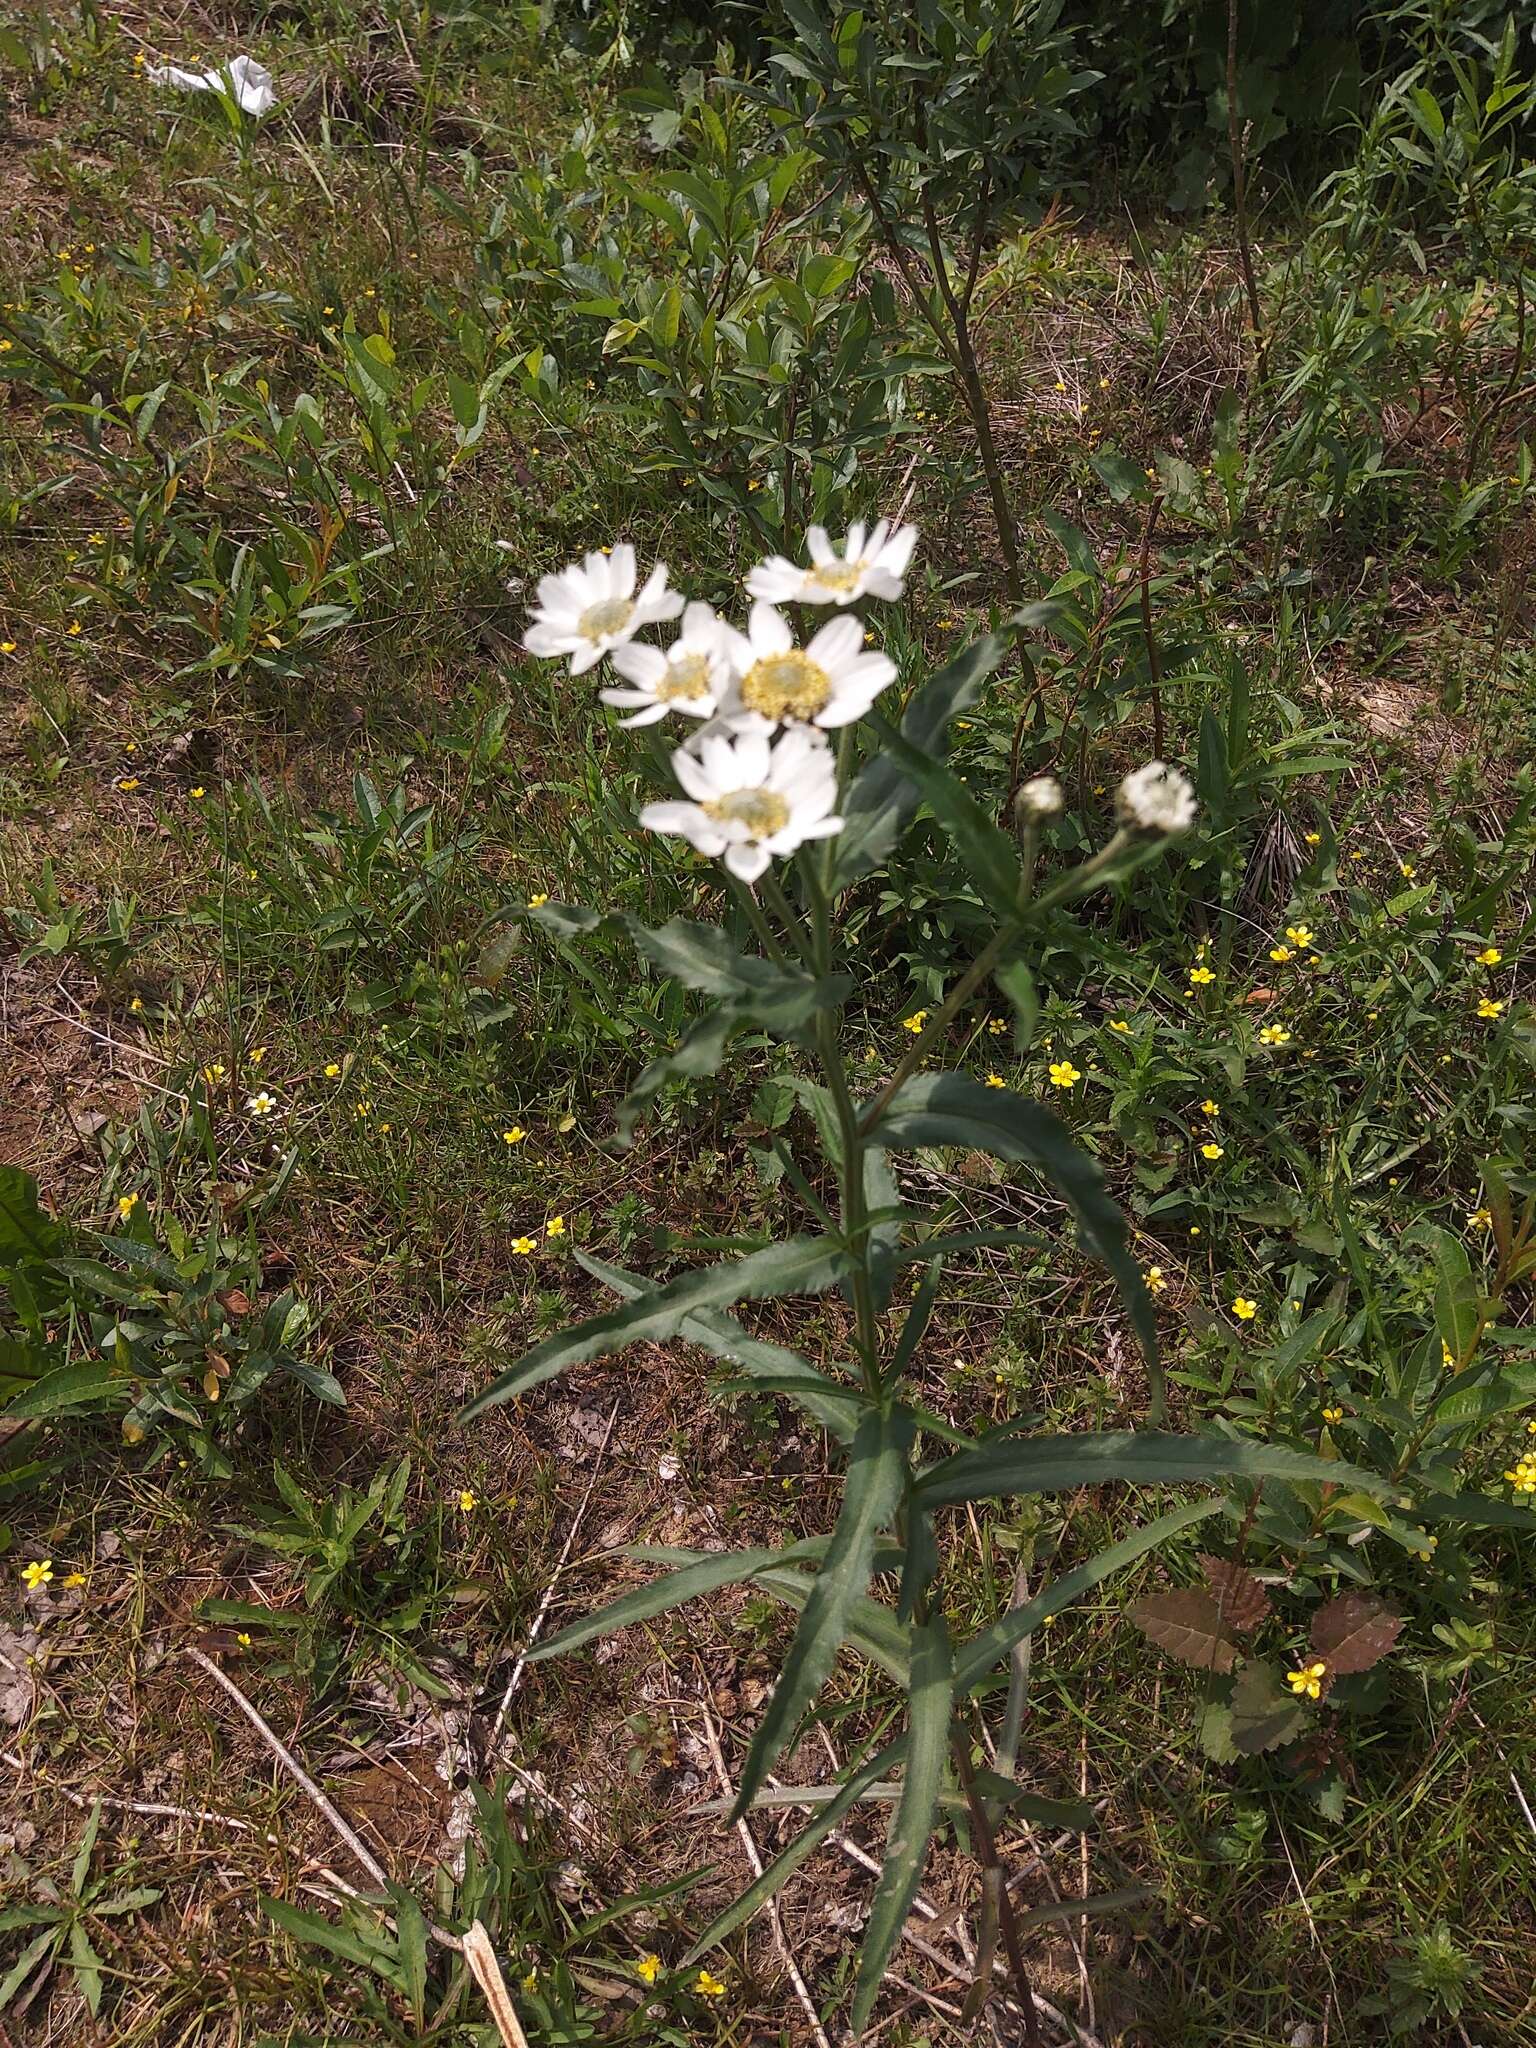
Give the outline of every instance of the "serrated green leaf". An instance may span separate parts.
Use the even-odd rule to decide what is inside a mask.
[[[643,1340],[657,1342],[679,1335],[689,1317],[700,1311],[728,1306],[740,1300],[821,1292],[836,1283],[848,1269],[848,1254],[831,1239],[796,1237],[767,1247],[744,1258],[694,1270],[603,1315],[587,1319],[540,1342],[459,1411],[462,1422],[579,1364]]]
[[[646,1065],[619,1105],[617,1121],[620,1142],[627,1146],[632,1140],[634,1126],[663,1088],[675,1080],[702,1078],[718,1069],[730,1039],[743,1022],[732,1005],[722,1004],[694,1021],[689,1027],[676,1047]]]
[[[1300,1697],[1285,1688],[1275,1667],[1261,1660],[1246,1662],[1235,1681],[1231,1703],[1230,1743],[1242,1755],[1264,1754],[1297,1736],[1307,1724],[1308,1716]]]
[[[740,1817],[829,1675],[856,1602],[866,1593],[877,1539],[892,1519],[906,1479],[912,1432],[911,1420],[902,1410],[873,1409],[861,1417],[853,1440],[838,1521],[773,1692],[745,1759],[733,1815]]]

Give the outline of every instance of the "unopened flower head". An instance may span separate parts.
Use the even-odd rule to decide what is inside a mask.
[[[633,687],[604,689],[599,693],[603,702],[632,712],[619,723],[632,728],[658,722],[674,711],[694,719],[712,717],[731,678],[725,628],[710,606],[697,600],[686,605],[677,639],[666,651],[634,640],[613,649],[612,666]]]
[[[1028,779],[1020,789],[1016,801],[1018,812],[1023,818],[1046,819],[1059,815],[1064,807],[1064,792],[1061,784],[1055,777],[1045,775]]]
[[[864,631],[857,617],[839,617],[822,627],[804,649],[796,647],[788,621],[766,601],[753,604],[746,634],[727,628],[735,681],[723,711],[736,729],[766,732],[781,721],[833,728],[850,724],[867,713],[878,694],[897,678],[895,664],[882,653],[864,651]]]
[[[685,748],[673,755],[673,770],[690,801],[665,801],[644,806],[639,823],[650,830],[684,836],[703,854],[723,857],[729,871],[748,883],[760,877],[773,858],[791,855],[807,840],[833,836],[842,829],[842,819],[833,812],[837,794],[836,764],[830,745],[817,733],[796,727],[771,740],[754,730],[729,738],[713,732],[701,735],[695,752]]]
[[[583,562],[539,579],[537,606],[523,644],[527,651],[541,657],[569,656],[571,674],[583,673],[645,626],[676,617],[683,610],[683,595],[667,589],[667,568],[658,563],[637,595],[636,551],[626,542],[609,552],[589,552]]]
[[[1119,786],[1117,806],[1124,823],[1139,831],[1163,835],[1179,834],[1189,829],[1197,816],[1194,789],[1182,771],[1155,760],[1127,775]]]
[[[771,556],[751,571],[745,583],[749,596],[773,604],[792,602],[846,606],[866,594],[891,601],[903,596],[906,574],[918,537],[915,525],[895,527],[882,518],[870,531],[862,521],[852,524],[842,554],[834,548],[824,528],[816,524],[807,529],[806,544],[812,567],[805,569],[781,555]]]

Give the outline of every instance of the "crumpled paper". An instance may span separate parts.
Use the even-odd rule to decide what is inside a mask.
[[[214,91],[227,88],[243,111],[259,119],[278,103],[270,72],[251,57],[239,53],[223,65],[199,72],[170,64],[145,66],[145,76],[153,83],[169,85],[180,91]]]

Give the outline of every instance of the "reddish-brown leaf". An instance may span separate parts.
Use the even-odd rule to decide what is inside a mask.
[[[1238,1563],[1201,1553],[1199,1561],[1206,1580],[1216,1598],[1226,1625],[1239,1633],[1247,1633],[1266,1617],[1270,1610],[1269,1596],[1262,1584]]]
[[[1212,1596],[1202,1588],[1189,1587],[1148,1595],[1131,1609],[1132,1622],[1154,1643],[1179,1660],[1203,1670],[1227,1673],[1233,1668],[1238,1648],[1226,1633],[1221,1612]]]
[[[1402,1619],[1372,1594],[1347,1590],[1326,1603],[1313,1617],[1309,1636],[1316,1656],[1327,1664],[1330,1677],[1358,1673],[1370,1669],[1392,1649],[1403,1625]]]

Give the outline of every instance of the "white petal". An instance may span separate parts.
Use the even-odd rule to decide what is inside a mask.
[[[784,557],[773,557],[756,566],[746,577],[745,587],[750,597],[772,604],[791,602],[798,598],[806,581],[806,573]]]
[[[903,576],[909,565],[919,537],[917,527],[911,523],[896,530],[881,552],[881,568]]]
[[[698,644],[702,652],[713,648],[718,640],[722,623],[710,605],[700,600],[690,600],[684,608],[678,643]]]
[[[863,644],[864,628],[858,618],[845,615],[832,620],[818,631],[807,647],[807,655],[824,668],[836,679],[840,679],[840,673],[854,662]]]
[[[637,573],[635,550],[631,544],[623,543],[615,547],[608,558],[612,578],[611,595],[628,598],[634,594]],[[659,567],[652,575],[652,582],[659,573],[664,586],[666,573],[664,568]]]
[[[634,683],[643,685],[653,690],[666,674],[668,664],[666,656],[658,649],[645,643],[631,642],[614,648],[611,658],[616,671]],[[603,701],[615,701],[605,691]]]
[[[718,794],[718,785],[697,756],[687,749],[680,749],[673,754],[671,763],[674,775],[687,794],[700,802],[708,801]]]
[[[600,644],[583,640],[572,650],[570,672],[573,676],[584,673],[602,660],[604,649]]]
[[[744,732],[736,741],[734,753],[737,788],[760,787],[767,782],[771,763],[770,745],[766,736],[759,732]]]
[[[856,560],[865,553],[866,523],[862,521],[857,521],[850,527],[844,552],[845,558],[850,561]]]
[[[778,611],[760,600],[751,607],[748,632],[753,659],[769,654],[786,652],[793,646],[793,637],[789,624]]]
[[[819,525],[812,525],[807,529],[806,540],[807,549],[813,564],[820,565],[836,559],[835,554],[825,528]]]
[[[741,880],[751,882],[759,878],[769,865],[771,857],[766,847],[758,841],[734,844],[725,850],[724,865]]]
[[[530,626],[522,644],[525,650],[537,656],[547,658],[570,653],[581,643],[580,637],[543,622]]]

